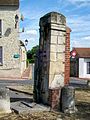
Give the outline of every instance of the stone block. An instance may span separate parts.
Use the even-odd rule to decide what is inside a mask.
[[[50,43],[53,44],[57,44],[57,36],[53,35],[51,37]]]
[[[51,51],[50,56],[50,61],[56,61],[57,60],[56,55],[57,54],[53,52],[53,54]]]
[[[64,52],[65,50],[65,45],[57,45],[57,52]]]
[[[59,73],[57,74],[62,73],[63,73],[65,68],[65,65],[61,62],[50,62],[49,74],[54,74]]]
[[[32,107],[29,107],[33,105],[33,103],[28,103],[20,101],[18,102],[12,102],[11,105],[12,110],[13,109],[15,113],[22,114],[35,112],[42,111],[50,111],[50,108],[46,106],[40,104],[36,104]],[[27,105],[26,106],[26,104],[27,104]]]
[[[59,30],[64,31],[66,31],[66,27],[63,25],[53,24],[52,22],[51,27],[51,29]]]
[[[5,88],[0,88],[0,114],[11,113],[10,106],[10,99],[8,94],[9,90]]]
[[[65,59],[65,53],[57,53],[57,61],[60,62],[58,61],[63,61],[64,63]]]
[[[65,39],[67,39],[63,36],[64,37],[58,36],[58,44],[65,44]]]
[[[61,91],[62,93],[62,98],[61,96],[62,100],[61,99],[62,106],[62,111],[65,113],[75,113],[76,112],[75,103],[75,89],[71,86],[64,86]]]
[[[56,62],[56,73],[63,73],[65,69],[65,64],[61,62]]]
[[[55,74],[56,72],[56,68],[57,70],[55,62],[50,62],[49,73],[50,74]]]
[[[57,46],[52,44],[50,46],[50,52],[57,52]]]
[[[64,76],[61,74],[55,74],[54,77],[54,79],[51,84],[50,87],[50,88],[54,89],[52,88],[58,88],[62,86],[64,86]]]
[[[49,88],[51,84],[54,79],[54,74],[49,74]]]
[[[51,29],[51,37],[52,35],[55,36],[53,35],[58,36],[65,36],[66,34],[67,33],[56,30]]]

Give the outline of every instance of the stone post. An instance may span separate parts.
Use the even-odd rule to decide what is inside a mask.
[[[9,92],[9,90],[5,88],[0,88],[0,114],[9,113],[11,113],[10,106],[10,99],[8,94]]]
[[[68,74],[69,73],[67,69],[68,66],[66,66],[67,63],[68,64],[70,56],[68,57],[68,61],[67,58],[67,56],[70,55],[70,44],[70,39],[66,39],[66,30],[68,34],[66,24],[66,20],[65,16],[59,13],[55,12],[51,12],[40,18],[40,24],[39,22],[40,28],[40,35],[39,46],[38,57],[36,60],[35,68],[35,72],[34,89],[34,97],[37,102],[41,102],[45,104],[49,104],[51,107],[51,108],[55,109],[55,110],[59,108],[61,88],[62,87],[67,83],[69,83],[65,81],[69,80],[69,76],[67,79],[66,77],[66,70]],[[68,62],[65,64],[66,60]]]
[[[61,98],[61,104],[62,112],[67,113],[71,113],[69,114],[74,113],[76,112],[75,103],[75,89],[71,86],[64,86],[61,91],[61,95],[62,93]]]
[[[58,90],[58,94],[62,85],[63,87],[64,85],[65,67],[65,49],[66,31],[66,20],[65,16],[59,13],[55,12],[52,12],[47,14],[40,19],[40,44],[39,42],[41,54],[39,57],[40,62],[41,60],[41,65],[40,63],[39,67],[40,72],[39,70],[40,77],[39,75],[40,91],[40,99],[43,103],[48,104],[49,98],[49,94],[51,97],[51,93],[53,94],[53,92],[52,92],[49,93],[50,90],[48,89],[52,89],[52,91],[56,89]],[[59,95],[58,98],[60,97]]]

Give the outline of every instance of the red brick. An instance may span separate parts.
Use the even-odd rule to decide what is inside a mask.
[[[65,51],[66,49],[65,56],[65,78],[64,83],[67,84],[68,84],[69,80],[70,75],[69,77],[70,73],[70,35],[71,29],[67,27],[66,32],[66,42]]]

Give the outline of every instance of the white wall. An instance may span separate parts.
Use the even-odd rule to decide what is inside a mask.
[[[34,70],[35,64],[30,64],[30,73],[29,78],[33,80],[34,80]]]
[[[79,78],[84,78],[84,67],[85,69],[84,64],[84,58],[79,58]]]
[[[21,46],[21,54],[20,52],[21,58],[20,56],[21,60],[21,74],[25,71],[26,67],[26,61],[27,57],[26,56],[26,50],[24,46]]]
[[[90,62],[90,59],[84,58],[79,58],[79,78],[90,78],[90,74],[87,74],[87,62]]]

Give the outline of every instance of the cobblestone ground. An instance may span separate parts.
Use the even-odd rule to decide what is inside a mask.
[[[0,120],[90,120],[90,90],[86,90],[81,89],[77,90],[76,89],[75,96],[76,102],[76,106],[78,110],[78,112],[76,114],[70,115],[59,112],[52,112],[54,111],[46,112],[35,112],[27,114],[15,114],[14,112],[10,114],[6,115],[0,116]]]

